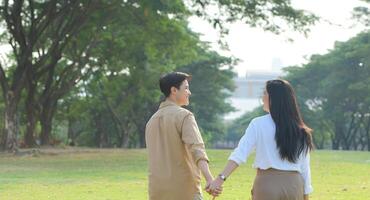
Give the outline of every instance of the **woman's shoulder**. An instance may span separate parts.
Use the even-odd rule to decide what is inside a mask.
[[[272,118],[270,114],[265,114],[267,115],[261,115],[263,116],[256,117],[253,119],[252,119],[251,123],[255,124],[268,123],[272,122]]]

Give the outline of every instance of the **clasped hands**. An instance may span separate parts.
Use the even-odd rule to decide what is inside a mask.
[[[222,193],[222,185],[224,182],[223,180],[218,177],[215,178],[215,179],[208,181],[207,182],[205,189],[206,192],[214,197],[213,199],[218,196]]]

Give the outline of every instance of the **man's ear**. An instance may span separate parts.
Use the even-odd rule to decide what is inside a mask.
[[[171,93],[176,94],[176,93],[178,89],[176,87],[172,86],[171,89]]]

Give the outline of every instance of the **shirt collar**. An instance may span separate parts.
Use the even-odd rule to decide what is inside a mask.
[[[169,106],[179,106],[177,104],[171,101],[167,100],[164,101],[160,104],[159,109]]]

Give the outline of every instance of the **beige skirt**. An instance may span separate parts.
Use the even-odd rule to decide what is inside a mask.
[[[302,177],[299,172],[293,171],[285,171],[273,169],[269,168],[271,169],[263,170],[258,169],[256,177],[254,182],[252,192],[251,190],[253,200],[304,200],[304,182]]]

